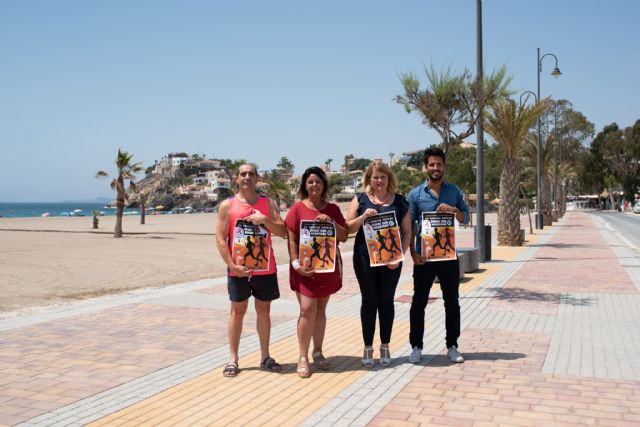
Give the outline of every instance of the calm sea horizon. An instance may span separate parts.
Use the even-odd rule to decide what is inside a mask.
[[[0,202],[0,217],[9,218],[32,217],[40,217],[44,215],[52,217],[79,216],[92,216],[94,208],[106,216],[115,215],[116,208],[109,208],[105,207],[105,203],[99,203],[95,202],[89,203],[76,203],[72,202],[58,203],[29,202],[19,203],[10,203]],[[134,212],[140,212],[136,209],[125,209],[125,213]]]

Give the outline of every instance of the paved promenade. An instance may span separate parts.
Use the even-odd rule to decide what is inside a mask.
[[[558,224],[527,236],[527,244],[520,248],[493,247],[493,260],[464,278],[461,288],[462,334],[459,343],[467,362],[453,365],[446,359],[444,341],[444,312],[439,291],[435,285],[426,318],[424,357],[421,365],[408,364],[409,304],[412,290],[410,261],[405,265],[396,296],[396,315],[391,346],[393,361],[388,368],[364,369],[361,365],[362,341],[359,320],[360,297],[349,254],[345,254],[345,287],[329,302],[325,352],[333,367],[327,372],[317,371],[307,380],[296,376],[297,344],[295,329],[298,307],[288,283],[286,266],[279,266],[282,298],[272,305],[272,354],[284,367],[280,375],[259,370],[260,355],[253,310],[248,313],[241,343],[240,376],[225,379],[220,371],[228,358],[226,327],[228,308],[225,277],[91,300],[0,320],[0,425],[421,425],[483,426],[488,425],[640,425],[640,252],[630,247],[600,219],[583,212],[570,212]],[[463,246],[472,245],[472,230],[460,230],[459,239]]]

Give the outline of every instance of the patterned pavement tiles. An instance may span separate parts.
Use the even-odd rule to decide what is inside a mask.
[[[444,346],[444,310],[442,304],[437,304],[426,311],[425,345],[422,362],[418,365],[404,363],[394,364],[394,369],[385,371],[384,383],[385,387],[378,387],[380,379],[379,374],[371,372],[361,378],[305,420],[304,425],[318,425],[322,426],[339,425],[354,425],[359,426],[368,424],[398,392],[402,390],[414,377]],[[482,277],[485,281],[460,299],[461,309],[464,314],[462,318],[462,329],[473,323],[485,318],[487,302],[497,293],[494,288],[503,286],[516,271],[538,250],[538,246],[506,251],[502,255],[508,259],[496,261],[501,265],[492,275]],[[528,240],[536,245],[542,245],[555,231],[548,228],[540,237]],[[405,357],[410,353],[410,348],[405,344],[398,356],[398,361],[406,361]],[[401,285],[401,293],[408,292],[406,282]],[[406,308],[402,311],[408,314],[409,304],[401,304]]]
[[[150,393],[160,391],[163,387],[154,387],[144,381],[144,377],[139,377],[128,384],[124,382],[122,385],[112,384],[112,389],[102,392],[95,390],[97,394],[89,398],[81,399],[82,395],[75,397],[67,407],[58,409],[30,420],[29,424],[48,423],[57,420],[63,422],[77,422],[81,420],[89,421],[106,410],[98,408],[108,407],[105,401],[111,399],[123,406],[136,400],[132,395],[137,393]],[[170,311],[172,306],[177,305],[194,309],[212,307],[221,310],[229,307],[224,283],[216,278],[217,285],[208,287],[204,282],[190,289],[185,287],[186,292],[180,293],[170,292],[161,297],[151,293],[140,296],[135,301],[142,300],[149,304],[157,306],[163,306]],[[357,313],[359,305],[359,292],[352,268],[347,267],[345,269],[345,287],[339,294],[340,298],[331,298],[336,301],[328,307],[330,314],[350,314]],[[222,339],[225,343],[223,351],[214,350],[195,357],[200,359],[215,360],[219,366],[225,360],[223,354],[226,350],[226,341]],[[290,314],[295,311],[290,304],[280,308],[274,303],[273,314],[282,313]],[[279,278],[281,283],[287,283],[287,268],[280,266]],[[281,285],[283,300],[293,300],[293,294]],[[335,303],[344,300],[352,300],[342,309],[334,309]],[[285,338],[295,333],[295,327],[291,324],[288,333],[274,334]],[[71,311],[58,315],[63,318],[71,318],[74,314]],[[350,263],[350,253],[344,254],[345,261]],[[183,358],[184,369],[189,365],[188,360]],[[249,335],[252,331],[245,326],[245,335]],[[192,375],[197,375],[198,369],[190,369]],[[131,297],[120,302],[124,304],[136,297]],[[244,325],[251,324],[252,320],[249,316]],[[222,313],[220,321],[226,320],[226,314]],[[174,376],[180,376],[180,370],[176,369]],[[171,364],[162,369],[170,370]],[[164,385],[177,384],[167,381]],[[399,319],[408,317],[400,314]],[[83,312],[91,310],[82,308]],[[100,409],[91,411],[93,407]],[[407,275],[403,275],[404,281]]]
[[[237,378],[230,379],[222,377],[219,368],[99,420],[92,425],[115,425],[122,423],[149,425],[199,425],[203,424],[226,425],[257,425],[264,423],[271,425],[299,425],[318,408],[368,372],[360,362],[361,337],[359,319],[351,318],[333,317],[329,319],[326,339],[325,352],[333,368],[325,373],[312,368],[313,374],[310,379],[299,379],[295,373],[297,356],[297,338],[293,335],[272,345],[272,352],[277,359],[284,361],[282,374],[267,373],[256,368],[252,363],[258,354],[250,354],[242,358],[239,363],[243,370]],[[394,330],[392,352],[403,342],[402,337],[408,333],[408,322],[396,322]]]
[[[344,289],[345,295],[340,300],[336,299],[333,304],[330,304],[330,311],[334,315],[337,313],[350,313],[346,316],[353,316],[354,312],[359,305],[359,298],[357,298],[358,294],[357,285],[353,277],[350,277],[346,282],[347,284]],[[400,363],[401,358],[396,358],[393,364],[392,363],[392,368],[386,369],[383,371],[386,373],[385,377],[389,377],[393,375],[394,371],[409,371],[418,369],[419,370],[422,366],[416,366]],[[294,323],[284,320],[280,325],[274,327],[275,337],[284,340],[295,340],[295,338],[290,332],[286,333],[283,333],[282,327],[291,327],[295,328]],[[345,342],[350,343],[345,350],[339,354],[350,352],[348,349],[358,348],[361,347],[359,335],[359,326],[356,321],[355,326],[347,329],[355,330],[357,332],[352,340],[345,340]],[[213,357],[217,363],[222,363],[224,359],[224,352],[218,351],[218,349],[211,352],[206,352],[212,354],[202,354],[203,360],[206,358],[211,362],[211,358]],[[353,382],[352,381],[350,387],[346,382],[342,385],[348,387],[344,390],[351,388],[359,382],[362,384],[368,384],[375,380],[376,373],[372,371],[366,371],[362,376],[362,378],[367,377],[371,377],[374,379],[369,379],[363,382],[360,380]],[[186,298],[182,297],[182,301],[180,304],[184,305],[193,309],[201,307],[198,303],[194,301],[193,296]],[[220,293],[219,290],[220,288],[224,289],[224,286],[219,286],[209,287],[200,285],[198,289],[194,289],[192,293],[208,292],[208,289],[216,289],[215,293]],[[401,327],[398,327],[398,322],[396,322],[396,327],[397,331],[394,332],[394,338],[393,342],[396,343],[396,334],[401,332],[407,326],[400,322]],[[356,363],[351,368],[359,367],[359,354],[352,356],[354,360],[350,361]],[[400,312],[397,316],[398,319],[406,319],[406,313],[403,313],[403,310],[396,310]],[[516,260],[515,264],[521,263],[521,262],[526,260],[527,255],[530,256],[536,251],[528,253],[530,254],[525,254],[520,261]],[[110,413],[108,411],[113,409],[114,405],[112,403],[106,410],[102,410],[102,414],[106,415]],[[403,287],[410,279],[406,272],[403,276]],[[396,347],[393,347],[394,351],[394,355],[403,355],[407,351],[400,351],[396,350]],[[335,398],[328,401],[321,409],[325,407],[330,406],[336,400]],[[391,387],[394,394],[401,390],[401,387],[397,387],[397,383],[396,386]],[[247,341],[255,341],[255,334],[247,339],[243,340],[243,345]],[[487,296],[482,298],[488,298],[489,295],[493,296],[497,293],[495,291],[485,292]],[[90,416],[84,419],[85,423],[97,418],[94,416]],[[182,364],[188,365],[189,358],[182,357]],[[188,381],[188,377],[181,382],[175,383],[174,388]],[[499,271],[497,273],[493,273],[498,276],[503,275],[506,279],[509,274],[507,273],[504,274]],[[536,235],[527,237],[529,241],[539,238],[539,235]],[[286,288],[284,286],[283,299],[291,299],[290,296],[285,296],[284,293],[286,292]],[[442,324],[443,319],[436,319],[434,319],[438,322],[433,322],[433,324]],[[350,268],[345,268],[345,275],[353,274],[352,271],[349,273]],[[82,418],[68,418],[68,420],[76,420],[76,422],[83,420]],[[164,303],[157,299],[158,306],[167,303],[166,300]],[[290,314],[290,309],[285,309],[282,313]],[[38,419],[30,419],[34,424],[38,424]],[[221,339],[224,343],[223,347],[226,347],[226,338]],[[226,324],[226,311],[222,317]],[[470,287],[468,291],[471,292],[475,289],[475,285],[474,287]],[[248,352],[252,351],[251,345],[249,345],[247,349]],[[404,341],[402,337],[397,340],[400,343]],[[546,240],[545,234],[549,233],[548,228],[543,235]],[[274,310],[274,316],[276,313],[280,313],[280,310]],[[253,345],[257,351],[257,343],[254,342]],[[362,402],[365,397],[362,397],[360,406],[364,405]],[[445,331],[442,329],[439,333],[443,335]],[[247,334],[250,335],[252,331],[246,330]],[[122,404],[119,406],[124,407],[129,406],[125,404]],[[496,259],[495,252],[496,249],[494,247],[494,259]],[[283,272],[281,268],[281,274],[284,273],[286,279],[286,272]],[[217,374],[215,369],[212,373],[213,375]],[[377,377],[382,377],[383,375],[378,373]],[[94,410],[93,413],[98,414],[99,411]],[[85,411],[84,415],[91,412],[92,411]],[[529,321],[530,322],[524,322],[524,324],[529,324],[533,323]],[[199,368],[204,372],[206,372],[203,367]],[[256,362],[254,361],[248,363],[249,365]],[[345,260],[349,262],[350,260],[345,257]],[[194,361],[199,356],[193,357]],[[164,307],[170,309],[170,305]],[[274,345],[280,345],[279,341]],[[290,343],[289,342],[289,346],[293,345],[294,347],[296,346]],[[345,419],[344,422],[349,421],[349,419]],[[129,382],[132,383],[137,380],[134,380]],[[287,283],[281,280],[281,283]],[[283,290],[283,286],[281,286],[281,291]],[[248,324],[249,320],[248,318],[246,324]],[[192,378],[197,378],[197,376],[193,376]],[[268,420],[268,418],[264,418],[263,420]],[[180,365],[178,362],[175,366]],[[214,358],[213,353],[216,353]],[[128,384],[123,384],[124,387]],[[155,390],[152,390],[152,395]],[[322,410],[317,411],[322,413]],[[313,420],[313,417],[308,418]],[[406,329],[404,332],[406,336]],[[409,265],[405,266],[409,268]],[[223,292],[222,295],[227,292]],[[463,321],[463,327],[465,326]],[[123,402],[127,402],[124,399]],[[45,421],[42,418],[41,421]],[[511,271],[511,276],[513,273]],[[469,330],[467,328],[465,331]],[[246,353],[247,355],[251,353]],[[290,364],[293,366],[295,364]],[[115,389],[119,387],[114,387]],[[499,264],[501,261],[498,261]],[[403,306],[404,304],[399,305]],[[434,359],[436,356],[433,356]],[[534,324],[537,322],[533,322]],[[290,369],[294,369],[293,367]],[[300,420],[301,418],[297,418]],[[170,387],[167,388],[171,389]],[[6,415],[10,416],[9,414]]]
[[[2,333],[2,347],[0,351],[0,370],[3,374],[0,378],[0,423],[13,424],[30,419],[146,375],[159,369],[198,355],[226,341],[227,311],[204,308],[182,307],[177,317],[175,307],[149,304],[139,304],[104,310],[94,313],[15,329]],[[255,334],[255,315],[248,313],[243,333],[246,337]],[[291,315],[275,314],[271,320],[275,326],[291,319]]]
[[[450,365],[442,352],[372,420],[371,425],[580,425],[596,423],[602,425],[637,425],[640,420],[640,361],[637,356],[640,339],[635,327],[640,319],[637,309],[640,305],[631,279],[625,274],[609,246],[614,242],[604,241],[585,214],[573,213],[569,224],[564,223],[527,264],[517,272],[493,297],[483,318],[464,329],[461,337],[467,359],[463,365]],[[596,273],[580,280],[558,280],[558,271],[567,268],[577,271],[594,263],[594,259],[605,259],[604,266],[588,269]],[[607,284],[607,271],[620,276]],[[489,351],[502,357],[484,357]],[[518,352],[520,361],[512,360]]]
[[[443,353],[437,355],[371,422],[371,426],[400,425],[440,425],[473,426],[506,425],[539,426],[558,425],[636,425],[640,420],[640,385],[637,381],[607,380],[540,373],[549,344],[549,335],[498,330],[468,328],[463,332],[467,361],[460,365],[451,364]]]

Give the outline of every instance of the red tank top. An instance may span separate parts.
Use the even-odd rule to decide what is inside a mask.
[[[233,250],[233,239],[235,224],[238,219],[242,219],[250,215],[254,209],[259,211],[269,217],[270,215],[268,198],[264,196],[259,196],[258,201],[253,205],[243,203],[235,196],[230,198],[229,219],[229,226],[227,242],[234,262],[236,262]],[[276,265],[272,246],[271,233],[267,228],[267,245],[271,248],[269,258],[269,268],[265,271],[257,271],[251,274],[256,275],[264,275],[276,273]],[[230,276],[235,276],[231,271]]]

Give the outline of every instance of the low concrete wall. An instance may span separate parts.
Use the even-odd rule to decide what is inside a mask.
[[[461,281],[465,276],[465,260],[468,254],[464,253],[459,253],[457,254],[459,261],[459,277]]]
[[[479,267],[480,257],[479,249],[475,248],[458,248],[457,252],[460,259],[461,270],[464,270],[465,273],[469,273],[478,270]]]

